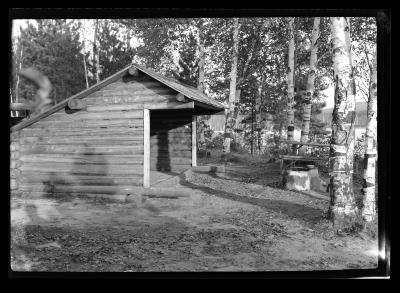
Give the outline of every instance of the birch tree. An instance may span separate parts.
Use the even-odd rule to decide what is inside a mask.
[[[287,96],[287,140],[293,140],[294,134],[294,52],[295,48],[294,39],[294,32],[293,28],[294,18],[289,19],[289,39],[288,62],[288,68],[287,81],[288,85]]]
[[[375,198],[375,169],[377,150],[377,67],[376,54],[375,54],[371,71],[371,83],[367,109],[367,125],[365,139],[365,144],[364,167],[365,165],[363,180],[363,204],[362,213],[363,219],[367,222],[373,221],[376,215]]]
[[[330,153],[329,157],[330,165],[330,195],[331,199],[329,212],[333,222],[336,231],[348,230],[354,228],[357,221],[357,208],[355,202],[353,190],[353,162],[354,142],[355,132],[354,123],[356,115],[355,110],[355,85],[352,67],[350,35],[350,26],[349,19],[344,17],[330,17],[332,40],[332,56],[334,75],[335,92],[334,97],[334,107],[332,115],[332,134],[330,144]]]
[[[236,98],[236,90],[237,68],[238,59],[239,27],[239,22],[238,18],[234,18],[234,22],[233,29],[234,27],[233,36],[233,46],[231,63],[230,80],[228,107],[226,115],[225,129],[224,136],[224,153],[230,153],[230,147],[232,131],[232,119]]]
[[[199,57],[198,70],[199,74],[198,81],[198,89],[203,92],[204,92],[204,84],[205,76],[204,69],[205,57],[204,38],[204,34],[203,30],[204,30],[202,21],[200,21],[198,25],[198,30],[199,30],[198,34],[199,52]]]
[[[311,40],[310,57],[309,69],[305,95],[303,105],[303,117],[301,135],[301,142],[309,142],[309,136],[311,113],[311,100],[313,96],[314,92],[315,85],[314,84],[316,73],[318,46],[317,41],[319,37],[319,33],[320,17],[315,17],[314,21]]]
[[[96,82],[98,83],[100,82],[100,78],[99,76],[100,72],[99,55],[99,49],[97,45],[97,37],[98,33],[99,21],[97,18],[95,21],[94,37],[93,44],[93,56],[94,60],[93,62],[95,65],[95,72]]]

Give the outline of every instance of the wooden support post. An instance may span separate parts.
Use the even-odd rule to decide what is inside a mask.
[[[193,115],[192,118],[192,166],[197,166],[197,138],[196,134],[197,130],[196,121],[196,116]]]
[[[143,117],[144,125],[144,158],[143,165],[143,186],[146,188],[150,187],[150,110],[148,109],[144,109]]]

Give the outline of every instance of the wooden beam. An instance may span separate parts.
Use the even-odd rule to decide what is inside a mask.
[[[197,131],[196,122],[196,116],[192,116],[192,166],[197,166],[197,142],[196,129]]]
[[[172,109],[170,110],[177,109],[194,109],[194,102],[190,102],[186,103],[163,103],[155,104],[149,107],[149,109],[157,110],[158,109]]]
[[[182,93],[178,93],[176,96],[176,100],[180,102],[185,102],[186,101],[185,97]]]
[[[131,66],[128,71],[130,75],[135,76],[135,77],[139,76],[139,72],[137,68],[133,66]]]
[[[87,105],[86,101],[82,99],[73,99],[68,101],[68,106],[70,109],[74,109],[78,110],[85,109]]]
[[[10,110],[14,111],[31,110],[31,106],[25,103],[11,103],[10,108]]]
[[[150,111],[149,109],[145,109],[144,108],[143,113],[144,141],[144,145],[143,172],[143,187],[147,188],[150,187]]]

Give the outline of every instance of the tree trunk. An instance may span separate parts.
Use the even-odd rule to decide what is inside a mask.
[[[288,85],[287,110],[287,140],[293,140],[294,136],[294,79],[294,35],[293,26],[294,18],[289,19],[289,36],[290,38],[289,43],[288,66],[288,73],[287,77]]]
[[[262,126],[262,110],[261,112],[262,106],[262,98],[261,100],[262,92],[262,86],[261,81],[258,86],[258,90],[256,100],[255,111],[256,109],[256,125],[257,143],[258,154],[262,153],[261,152],[261,132],[263,127]]]
[[[95,67],[95,71],[96,83],[98,83],[100,82],[99,71],[100,73],[99,56],[99,50],[97,44],[97,39],[98,23],[98,19],[96,19],[95,24],[94,36],[93,47],[93,55]]]
[[[353,190],[353,159],[355,130],[354,125],[355,117],[355,84],[352,69],[350,33],[350,27],[349,18],[341,17],[331,17],[332,46],[334,77],[335,86],[334,107],[332,115],[332,133],[330,145],[330,153],[329,157],[330,165],[330,194],[331,200],[329,212],[337,231],[344,230],[353,229],[357,221],[357,208],[355,202]]]
[[[203,92],[204,92],[204,85],[205,75],[204,71],[205,57],[204,41],[203,30],[203,26],[201,22],[199,25],[199,70],[198,85],[198,89]]]
[[[316,17],[314,20],[312,35],[312,39],[311,48],[309,70],[307,83],[306,94],[304,98],[303,113],[302,129],[301,134],[301,142],[309,142],[309,135],[311,112],[311,100],[314,93],[314,82],[316,74],[317,55],[318,51],[318,46],[316,43],[319,36],[319,32],[320,18]]]
[[[373,221],[376,215],[376,209],[375,205],[376,201],[375,196],[375,169],[377,149],[377,67],[376,54],[373,60],[373,64],[371,72],[370,92],[369,94],[367,110],[367,119],[368,121],[365,138],[364,174],[363,187],[363,202],[362,215],[364,220],[368,222]]]
[[[238,43],[239,25],[238,18],[235,18],[234,21],[233,45],[232,63],[231,67],[230,78],[230,88],[228,105],[228,109],[226,115],[225,127],[224,140],[224,153],[230,153],[230,149],[231,137],[233,125],[232,120],[233,122],[236,97],[236,86],[237,72],[238,50]]]
[[[83,61],[85,74],[86,88],[90,87],[89,86],[87,72],[87,68],[86,63],[85,56],[83,53]]]
[[[202,92],[204,93],[204,86],[205,74],[204,70],[205,60],[205,51],[204,44],[203,25],[202,20],[201,18],[199,25],[198,23],[199,35],[199,48],[198,46],[199,52],[199,69],[198,84],[197,88]],[[204,120],[199,117],[197,117],[197,124],[196,122],[197,127],[198,139],[197,144],[205,147],[204,126],[203,128]]]

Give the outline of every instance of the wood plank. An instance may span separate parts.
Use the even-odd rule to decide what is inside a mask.
[[[20,157],[21,162],[50,162],[63,163],[86,164],[118,164],[122,165],[139,164],[141,165],[144,162],[142,156],[133,157],[131,156],[112,156],[92,155],[70,156],[65,156],[61,157],[61,156],[48,155],[44,156],[31,155],[27,156]]]
[[[143,148],[144,152],[143,167],[143,175],[144,173],[143,182],[143,186],[146,187],[150,187],[150,112],[147,108],[143,110],[143,114],[144,120],[143,118],[144,132],[144,139]]]
[[[143,128],[116,127],[118,128],[106,128],[84,129],[70,129],[61,131],[57,128],[34,129],[28,128],[23,130],[30,130],[21,133],[21,138],[28,137],[66,137],[70,136],[75,137],[93,137],[100,136],[105,137],[112,138],[125,135],[126,136],[138,136],[143,137]]]
[[[143,102],[132,104],[123,104],[101,105],[97,105],[87,106],[86,110],[89,112],[112,111],[123,111],[143,109],[179,109],[183,109],[194,108],[194,102],[189,103],[167,102],[149,102],[145,101],[147,102]]]
[[[94,180],[99,179],[97,180],[117,179],[138,180],[139,178],[143,178],[142,174],[132,174],[128,173],[120,174],[100,174],[102,175],[94,174],[74,174],[69,171],[67,172],[51,170],[53,171],[38,171],[22,170],[18,170],[15,175],[20,176],[21,180],[29,180],[31,177],[37,180],[41,179],[42,181],[45,180],[65,179],[78,180]]]
[[[99,186],[116,185],[129,185],[140,186],[143,184],[142,175],[130,175],[130,177],[125,177],[113,178],[106,176],[86,176],[86,178],[82,178],[79,176],[75,176],[71,175],[67,176],[59,176],[53,175],[38,177],[28,176],[20,178],[20,183],[25,185],[32,184],[46,184],[49,182],[55,185],[69,185],[73,184],[84,185],[95,185]]]
[[[56,154],[60,153],[73,154],[82,154],[88,152],[88,145],[59,145],[55,146],[47,145],[40,146],[30,145],[25,145],[20,148],[21,156],[25,155],[34,154],[50,154],[54,153]],[[138,145],[134,147],[130,146],[117,146],[113,147],[109,146],[96,146],[94,151],[90,151],[99,155],[106,154],[124,155],[128,155],[143,154],[143,145]]]
[[[73,99],[68,102],[68,106],[70,109],[81,110],[81,109],[85,109],[87,105],[85,100],[83,99]]]
[[[310,142],[306,143],[298,141],[288,140],[280,140],[280,142],[287,144],[305,145],[311,146],[322,147],[330,147],[330,144],[311,143]]]
[[[73,129],[82,128],[84,129],[97,127],[98,128],[103,127],[107,127],[114,126],[112,127],[122,126],[126,126],[134,128],[143,128],[143,123],[141,118],[139,119],[121,119],[105,120],[101,119],[97,120],[75,121],[70,121],[67,123],[64,121],[40,121],[36,124],[30,125],[30,129],[42,128],[46,127],[64,129]]]
[[[87,97],[85,99],[88,106],[113,105],[128,105],[144,103],[154,103],[173,102],[177,102],[174,100],[174,96],[167,93],[162,94],[162,93],[158,94],[152,93],[135,93],[133,94],[132,93],[128,94],[110,95]]]
[[[85,185],[57,185],[52,188],[42,184],[25,184],[20,186],[20,191],[47,192],[49,193],[54,192],[58,193],[65,192],[77,192],[85,194],[85,193],[96,194],[94,193],[109,194],[120,194],[124,193],[128,194],[133,193],[134,190],[132,185],[123,185],[107,186]]]
[[[89,174],[100,175],[106,176],[110,174],[116,175],[123,174],[143,174],[143,164],[132,164],[125,167],[121,167],[121,165],[113,165],[109,164],[105,165],[89,164],[71,164],[51,162],[33,163],[35,162],[25,162],[19,169],[23,171],[53,172],[65,172],[73,174]]]
[[[142,111],[138,111],[131,110],[133,111],[111,111],[95,112],[91,112],[81,111],[70,114],[64,113],[55,113],[43,119],[43,121],[56,121],[54,120],[60,121],[83,120],[92,120],[105,119],[109,120],[114,119],[134,119],[143,118],[143,114]]]
[[[21,138],[20,141],[21,145],[34,143],[39,145],[44,144],[55,144],[53,145],[62,144],[79,144],[86,143],[98,145],[133,145],[141,143],[143,141],[143,137],[139,136],[118,136],[108,137],[106,136],[102,137],[94,136],[96,137],[83,136],[73,137],[75,136],[59,137],[54,137],[48,136],[50,137],[29,137]]]

